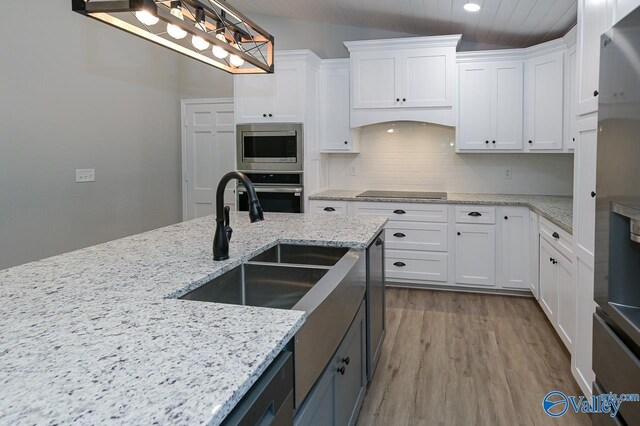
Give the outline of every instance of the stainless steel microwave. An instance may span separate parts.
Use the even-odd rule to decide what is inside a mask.
[[[303,130],[301,124],[285,124],[254,124],[238,125],[236,130],[237,146],[237,170],[252,171],[303,171]]]

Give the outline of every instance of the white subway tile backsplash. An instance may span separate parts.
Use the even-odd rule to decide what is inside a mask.
[[[392,127],[390,122],[363,127],[361,134],[361,154],[329,155],[329,187],[337,189],[398,189],[444,191],[450,192],[505,193],[559,195],[572,195],[573,154],[531,154],[525,153],[501,154],[497,153],[465,154],[456,154],[454,145],[455,133],[453,128],[424,123],[401,122],[393,124],[394,133],[386,132]],[[506,168],[512,168],[512,179],[504,178]],[[351,174],[354,165],[357,171],[357,177]]]

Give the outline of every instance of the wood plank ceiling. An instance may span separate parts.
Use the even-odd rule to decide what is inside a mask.
[[[577,0],[474,0],[483,7],[480,12],[470,13],[462,9],[467,0],[228,0],[242,12],[265,14],[303,20],[396,31],[420,35],[463,34],[464,40],[516,47],[525,47],[560,37],[577,22]]]

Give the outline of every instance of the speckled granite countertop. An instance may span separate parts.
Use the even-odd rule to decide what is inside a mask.
[[[229,260],[217,263],[212,260],[213,216],[178,224],[39,261],[0,271],[0,424],[219,424],[304,323],[304,312],[187,301],[175,298],[240,264],[256,254],[280,242],[303,243],[365,248],[387,221],[380,217],[341,218],[306,215],[267,214],[264,222],[250,224],[245,214],[232,213],[233,236]]]
[[[522,195],[508,194],[447,193],[448,200],[438,200],[414,198],[410,199],[386,198],[355,198],[364,190],[328,190],[309,196],[310,200],[362,201],[377,202],[433,203],[438,204],[475,204],[521,206],[526,206],[566,231],[572,233],[573,198],[569,196]]]

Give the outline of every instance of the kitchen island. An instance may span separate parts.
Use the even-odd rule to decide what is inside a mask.
[[[0,424],[72,423],[93,424],[115,423],[122,424],[220,424],[305,322],[305,313],[300,311],[185,301],[177,298],[247,261],[254,256],[280,243],[319,245],[366,249],[387,222],[384,217],[327,217],[316,215],[265,214],[265,221],[251,224],[245,214],[231,213],[231,224],[234,229],[228,260],[219,262],[212,261],[213,215],[0,271]]]

